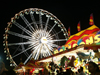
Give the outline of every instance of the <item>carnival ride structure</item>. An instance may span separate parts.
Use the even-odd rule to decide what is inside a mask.
[[[5,29],[4,39],[3,44],[5,48],[4,47],[4,52],[7,53],[7,60],[10,60],[11,66],[16,66],[20,63],[20,59],[25,65],[31,58],[35,58],[33,59],[36,60],[47,57],[53,55],[53,49],[56,48],[57,48],[63,44],[65,44],[67,39],[68,39],[68,34],[66,29],[59,19],[51,13],[45,10],[36,8],[31,8],[23,10],[16,14],[14,15],[16,16],[12,17],[10,22],[8,22],[8,26]]]

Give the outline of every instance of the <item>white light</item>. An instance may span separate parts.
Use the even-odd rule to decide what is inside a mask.
[[[38,14],[40,13],[36,11],[36,14]]]
[[[6,53],[6,50],[3,52]]]
[[[66,35],[65,32],[64,35]]]
[[[43,15],[45,14],[41,12],[41,15]]]
[[[47,41],[46,37],[42,37],[41,40],[42,43],[47,43]]]
[[[50,19],[53,20],[52,16]]]
[[[63,31],[63,29],[60,30]]]
[[[5,58],[8,60],[9,60],[9,57]]]
[[[26,11],[25,10],[25,14],[28,15],[30,13]]]
[[[100,49],[97,50],[100,52]]]
[[[12,66],[12,64],[9,65]]]
[[[55,21],[53,22],[57,23],[59,22]]]
[[[60,27],[62,26],[58,24],[58,27]]]
[[[48,15],[46,15],[46,17],[51,17]]]

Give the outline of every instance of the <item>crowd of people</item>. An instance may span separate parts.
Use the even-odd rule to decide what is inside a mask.
[[[80,67],[80,69],[77,69],[79,70],[75,73],[70,69],[72,68],[66,69],[66,72],[63,72],[62,66],[61,68],[60,66],[59,70],[56,70],[56,74],[54,73],[51,74],[50,71],[49,73],[47,69],[44,70],[44,72],[40,70],[38,74],[36,75],[88,75],[84,73],[83,68],[84,67]],[[97,64],[91,61],[87,63],[88,65],[88,70],[91,74],[89,75],[100,75],[100,70]],[[17,75],[13,69],[8,70],[5,68],[5,64],[4,63],[0,61],[0,75]]]
[[[100,71],[99,66],[95,63],[91,61],[87,63],[88,65],[88,70],[90,73],[91,74],[86,74],[84,71],[83,67],[80,67],[80,69],[78,69],[78,71],[74,73],[71,69],[72,68],[66,69],[66,71],[64,73],[62,67],[58,68],[60,69],[55,72],[58,74],[52,73],[50,74],[49,72],[48,74],[42,73],[42,71],[37,75],[100,75]]]

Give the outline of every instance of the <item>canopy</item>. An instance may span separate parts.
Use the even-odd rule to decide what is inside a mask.
[[[78,41],[78,40],[83,38],[84,37],[89,35],[90,34],[94,34],[99,30],[100,30],[96,25],[92,25],[92,26],[88,28],[77,33],[73,35],[71,35],[66,43],[67,44],[69,44],[74,41]]]
[[[25,65],[26,69],[39,68],[44,68],[45,67],[47,63],[45,62],[35,62],[33,58]]]

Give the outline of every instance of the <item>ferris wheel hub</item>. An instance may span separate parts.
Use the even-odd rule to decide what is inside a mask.
[[[47,42],[47,38],[46,37],[42,37],[41,39],[41,43],[42,43],[46,44]]]

